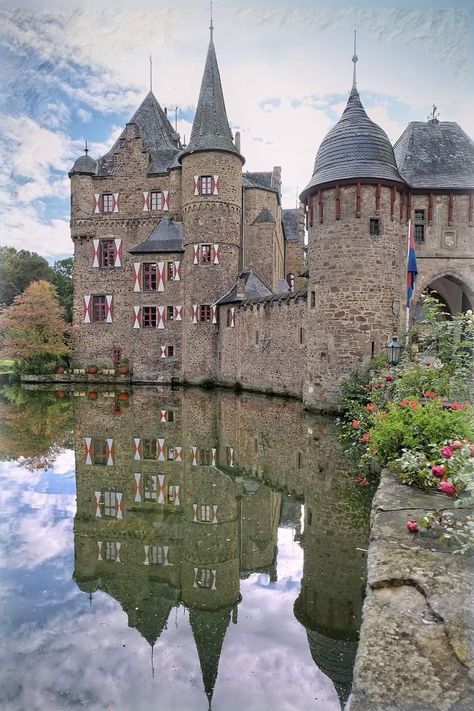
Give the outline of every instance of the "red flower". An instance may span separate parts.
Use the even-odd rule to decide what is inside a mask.
[[[434,465],[433,465],[431,470],[432,474],[438,478],[442,478],[445,476],[446,472],[444,465],[436,464]]]
[[[360,440],[361,442],[366,443],[370,440],[370,433],[365,433],[361,436]]]
[[[463,448],[464,444],[460,441],[458,440],[456,440],[450,443],[451,450],[457,450]]]
[[[368,392],[370,392],[372,388],[373,387],[369,384],[365,385],[365,390]]]
[[[365,405],[364,409],[368,412],[374,412],[377,408],[377,407],[375,403],[369,403]]]
[[[446,459],[447,459],[451,458],[453,454],[453,450],[450,446],[446,445],[441,449],[441,456],[442,456]]]
[[[401,403],[402,407],[409,407],[414,410],[416,410],[419,408],[419,404],[417,400],[403,399],[402,398]]]
[[[419,526],[415,519],[409,519],[406,524],[408,531],[412,533],[417,533],[419,530]]]
[[[462,410],[467,408],[468,404],[469,403],[454,402],[448,405],[449,408],[453,410]]]
[[[361,421],[353,419],[351,423],[352,428],[357,429],[360,427],[360,422]]]
[[[435,398],[437,397],[437,393],[434,391],[428,390],[423,393],[423,394],[425,398]]]
[[[385,376],[385,381],[388,382],[392,382],[394,379],[393,374],[389,373]]]
[[[441,481],[438,485],[438,490],[447,495],[450,496],[454,495],[456,492],[456,488],[454,484],[450,481],[448,480],[444,480],[446,481]]]
[[[380,389],[382,387],[382,383],[378,382],[376,383],[375,384],[375,388]]]
[[[360,485],[362,486],[366,486],[370,483],[368,481],[365,477],[359,476],[358,475],[355,479],[355,482]]]

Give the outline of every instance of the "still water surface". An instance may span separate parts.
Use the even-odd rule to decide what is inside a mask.
[[[0,708],[10,711],[71,709],[229,711],[340,711],[349,697],[365,582],[365,560],[371,492],[354,484],[354,471],[341,455],[332,420],[306,415],[298,403],[272,398],[197,390],[137,389],[127,395],[104,391],[27,391],[5,386],[0,395],[0,493],[1,589]]]

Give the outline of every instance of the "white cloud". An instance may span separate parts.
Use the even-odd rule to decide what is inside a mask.
[[[92,113],[80,107],[77,111],[78,116],[83,123],[88,123],[92,118]]]

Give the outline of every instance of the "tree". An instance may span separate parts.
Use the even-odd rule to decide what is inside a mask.
[[[12,305],[4,309],[0,314],[1,345],[0,350],[0,357],[16,359],[18,369],[24,372],[48,372],[59,358],[68,356],[70,352],[69,340],[72,328],[64,319],[64,311],[60,304],[55,287],[47,281],[41,280],[30,284],[22,295],[15,297]]]
[[[65,311],[67,322],[72,323],[73,289],[73,257],[60,260],[55,262],[52,269],[53,273],[52,283],[56,286],[60,302]]]
[[[17,251],[14,247],[0,247],[0,304],[8,306],[13,302],[15,296],[21,294],[32,281],[43,280],[53,281],[54,273],[46,260],[37,254],[24,250]]]

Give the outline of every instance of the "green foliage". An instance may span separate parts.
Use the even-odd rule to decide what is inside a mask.
[[[446,441],[474,437],[474,426],[473,411],[471,407],[461,410],[455,410],[445,409],[437,399],[422,406],[415,400],[403,400],[399,403],[395,402],[388,405],[386,414],[375,414],[374,423],[370,433],[371,454],[375,456],[378,463],[383,467],[398,457],[405,450],[419,449],[428,450],[431,445],[439,445]]]
[[[56,288],[60,302],[65,312],[65,317],[68,322],[72,324],[73,290],[73,257],[55,262],[52,269],[53,273],[52,282]]]
[[[352,372],[342,384],[340,390],[337,403],[338,409],[343,415],[350,413],[352,418],[354,411],[359,405],[367,402],[368,395],[366,387],[369,382],[369,375],[367,370],[357,369]]]
[[[24,250],[17,251],[14,247],[0,247],[0,305],[4,305],[8,306],[13,303],[15,297],[23,292],[31,282],[43,279],[51,281],[53,277],[53,272],[47,261],[42,257],[37,254]]]

